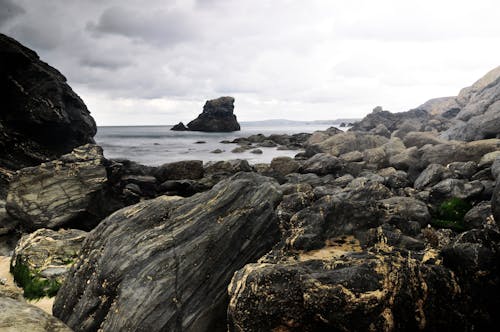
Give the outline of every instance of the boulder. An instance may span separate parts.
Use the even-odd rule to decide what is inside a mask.
[[[435,163],[443,165],[446,165],[452,162],[462,161],[467,162],[472,161],[479,162],[482,157],[486,154],[500,149],[500,139],[486,139],[472,142],[461,142],[451,141],[444,144],[430,145],[426,145],[419,149],[420,159],[419,164],[425,167],[431,163]]]
[[[271,169],[272,169],[280,174],[284,176],[288,174],[297,172],[300,168],[300,164],[296,161],[293,159],[289,157],[277,157],[273,158],[270,164]]]
[[[48,229],[40,229],[30,234],[27,234],[21,237],[13,253],[11,264],[11,271],[17,284],[25,289],[25,296],[28,298],[47,296],[54,296],[60,285],[64,282],[66,275],[70,268],[78,258],[81,247],[87,235],[87,232],[72,229],[55,231]],[[25,278],[27,274],[30,278]]]
[[[465,214],[464,219],[464,224],[467,229],[493,228],[497,228],[497,225],[494,220],[492,214],[492,209],[490,201],[484,201],[479,203],[473,207]]]
[[[410,132],[404,136],[403,141],[404,145],[409,148],[415,146],[419,148],[427,144],[435,145],[436,144],[443,144],[447,141],[439,137],[436,133],[432,132]]]
[[[422,190],[423,188],[432,186],[445,179],[452,177],[452,172],[447,168],[439,164],[430,164],[417,178],[414,183],[414,188],[418,190]]]
[[[479,181],[473,181],[469,182],[465,180],[455,179],[446,179],[441,181],[432,187],[430,191],[430,196],[431,200],[435,203],[440,202],[446,199],[455,198],[464,199],[462,200],[472,199],[480,195],[484,189],[484,185]]]
[[[63,323],[63,322],[42,310],[30,304],[5,297],[0,297],[0,330],[4,331],[21,332],[27,331],[34,332],[71,332],[72,330]]]
[[[332,156],[337,156],[354,151],[359,151],[361,152],[368,149],[379,147],[388,141],[387,137],[354,132],[344,132],[329,137],[321,142],[314,144],[320,151],[334,155]],[[310,138],[307,144],[313,145]]]
[[[342,163],[340,159],[325,153],[321,153],[315,155],[304,162],[304,163],[300,168],[301,173],[313,173],[319,175],[335,174],[342,169]]]
[[[194,180],[202,178],[204,173],[203,166],[203,162],[200,160],[186,160],[177,162],[167,163],[160,166],[153,173],[160,183],[164,182],[168,180],[176,180],[189,179]]]
[[[494,219],[497,224],[500,224],[500,179],[498,178],[497,177],[496,185],[494,189],[491,201],[491,206]]]
[[[233,160],[215,161],[211,161],[205,164],[204,169],[204,175],[231,175],[240,172],[251,172],[252,168],[247,160],[241,159],[235,159]]]
[[[102,218],[120,207],[108,193],[106,168],[102,150],[99,146],[88,144],[75,149],[69,154],[64,155],[59,159],[36,166],[19,170],[11,181],[6,203],[7,212],[13,217],[24,227],[31,230],[41,228],[58,228],[70,225],[75,228],[89,229],[96,225]]]
[[[79,331],[95,331],[101,329],[105,331],[209,331],[225,329],[225,319],[228,301],[226,289],[234,272],[250,262],[254,262],[278,241],[278,227],[274,210],[282,198],[277,183],[254,173],[241,173],[221,182],[210,191],[180,200],[168,201],[162,196],[118,211],[102,222],[88,237],[81,251],[81,258],[71,270],[57,296],[53,309],[54,315]]]
[[[2,113],[0,117],[0,167],[17,170],[24,167],[37,165],[42,162],[58,158],[62,154],[70,152],[73,148],[89,143],[94,143],[93,137],[96,132],[96,125],[84,103],[66,82],[66,78],[58,71],[39,59],[37,54],[10,37],[0,34],[0,85],[2,89]]]
[[[367,132],[382,124],[392,133],[405,125],[414,124],[419,127],[422,127],[424,122],[426,122],[431,116],[426,110],[417,109],[406,112],[393,113],[375,108],[373,111],[360,121],[353,124],[353,126],[348,130],[353,131],[360,131]]]
[[[234,97],[221,97],[213,100],[208,100],[203,107],[203,112],[198,117],[198,118],[188,123],[188,129],[194,131],[217,132],[225,132],[240,131],[240,126],[234,114],[233,115],[234,105]]]

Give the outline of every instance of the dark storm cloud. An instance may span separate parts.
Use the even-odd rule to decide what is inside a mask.
[[[169,46],[184,41],[190,40],[196,36],[196,31],[188,14],[182,11],[176,9],[166,10],[150,11],[146,13],[142,12],[138,9],[133,10],[129,8],[115,6],[105,10],[96,23],[91,22],[87,25],[87,29],[97,35],[110,34],[119,35],[143,41],[147,43],[163,46]]]
[[[5,23],[15,17],[24,13],[25,13],[25,11],[23,7],[22,7],[10,0],[0,0],[0,28]]]

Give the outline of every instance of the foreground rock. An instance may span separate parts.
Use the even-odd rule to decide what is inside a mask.
[[[88,237],[81,252],[82,259],[73,268],[59,292],[54,305],[54,314],[72,327],[79,331],[94,331],[100,329],[107,331],[141,330],[154,331],[201,331],[226,330],[224,319],[228,300],[226,292],[227,285],[234,272],[248,263],[254,261],[271,248],[277,239],[278,229],[275,219],[274,207],[280,202],[281,195],[276,182],[255,174],[240,173],[229,179],[220,183],[208,192],[172,202],[161,197],[120,210],[101,223]]]
[[[40,309],[32,305],[6,297],[0,297],[0,330],[4,331],[21,332],[29,331],[32,332],[71,332],[72,330],[59,320]]]
[[[193,131],[216,132],[231,132],[240,130],[240,126],[233,112],[234,108],[234,97],[222,97],[212,100],[208,100],[203,107],[203,112],[198,117],[198,118],[188,123],[187,128]]]
[[[89,144],[75,149],[70,154],[64,155],[60,159],[45,163],[35,167],[24,168],[17,173],[11,181],[6,205],[6,209],[11,216],[18,220],[23,227],[31,230],[41,228],[56,228],[71,225],[75,228],[87,229],[92,227],[105,216],[118,207],[111,197],[107,197],[107,175],[102,150],[99,146]]]
[[[24,235],[19,241],[14,251],[11,264],[11,270],[17,283],[25,289],[25,296],[28,298],[47,296],[54,296],[60,285],[64,282],[66,274],[78,257],[82,244],[88,233],[78,230],[63,230],[55,231],[48,229],[39,229],[33,233]],[[25,277],[29,274],[29,278]]]
[[[13,39],[0,33],[0,85],[2,89],[2,113],[0,117],[0,167],[11,169],[17,169],[28,166],[32,166],[48,160],[54,159],[78,146],[88,143],[93,143],[93,137],[96,132],[96,126],[94,121],[82,100],[78,97],[66,83],[66,78],[58,71],[40,60],[35,52],[25,47]]]

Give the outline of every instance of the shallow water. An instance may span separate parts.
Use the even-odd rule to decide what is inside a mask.
[[[241,153],[232,153],[231,150],[239,146],[235,144],[224,144],[219,141],[226,140],[231,141],[238,137],[245,137],[260,133],[266,135],[279,134],[311,133],[317,130],[324,130],[332,125],[311,125],[296,126],[270,126],[266,127],[254,126],[242,126],[242,131],[227,133],[213,133],[182,131],[170,131],[171,126],[133,126],[99,127],[95,138],[97,143],[103,147],[105,158],[126,158],[147,165],[159,165],[170,162],[184,160],[201,160],[205,162],[214,160],[245,159],[252,163],[270,162],[275,156],[288,156],[292,157],[300,151],[277,150],[277,148],[260,148],[264,153],[260,155],[254,154],[248,151]],[[216,154],[210,152],[219,148],[225,152]],[[205,144],[196,144],[197,141],[205,141]]]

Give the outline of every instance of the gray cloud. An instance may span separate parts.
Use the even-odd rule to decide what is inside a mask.
[[[78,62],[83,66],[108,70],[114,71],[128,66],[132,65],[132,63],[128,61],[120,59],[106,58],[92,56],[82,57]]]
[[[130,38],[134,38],[144,42],[164,46],[170,46],[180,42],[190,40],[196,35],[196,31],[190,20],[189,16],[185,12],[175,9],[146,12],[142,12],[139,8],[134,9],[123,7],[114,6],[105,10],[96,23],[90,21],[86,28],[97,35],[106,34],[112,34],[119,35]]]
[[[10,0],[0,0],[0,26],[4,25],[6,22],[21,14],[25,13],[25,12],[24,8]]]

